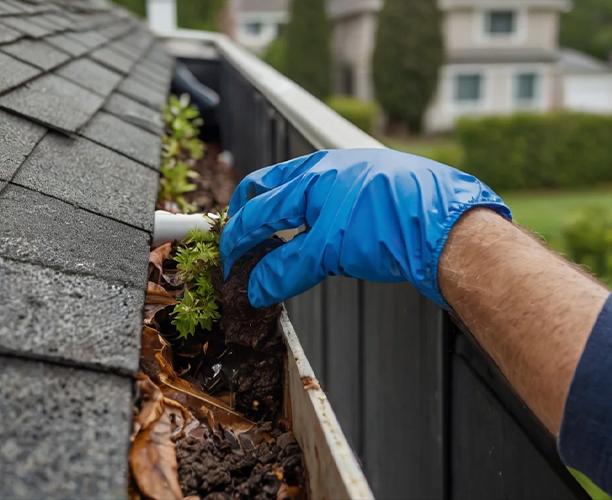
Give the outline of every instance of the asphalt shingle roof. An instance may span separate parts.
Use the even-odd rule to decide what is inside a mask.
[[[0,0],[0,416],[0,498],[121,498],[127,494],[127,458],[132,413],[132,378],[138,369],[143,302],[158,176],[162,129],[160,107],[166,98],[174,65],[142,21],[103,0]]]

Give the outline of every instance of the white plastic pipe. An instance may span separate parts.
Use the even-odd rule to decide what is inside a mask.
[[[175,214],[168,212],[159,210],[155,212],[154,228],[152,246],[156,247],[164,243],[174,241],[181,241],[188,236],[188,231],[195,228],[198,228],[206,232],[210,230],[210,223],[203,214]],[[208,217],[215,218],[215,215],[209,213]]]

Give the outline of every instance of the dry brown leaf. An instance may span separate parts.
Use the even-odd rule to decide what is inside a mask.
[[[168,242],[161,245],[150,252],[149,263],[156,267],[159,271],[161,276],[163,272],[163,263],[169,256],[171,252],[172,248],[172,242]]]
[[[150,500],[181,500],[183,497],[178,480],[176,454],[175,446],[171,439],[172,433],[177,427],[177,409],[184,416],[184,409],[172,401],[165,401],[158,387],[145,374],[139,374],[139,387],[144,403],[134,422],[135,435],[129,457],[132,476],[142,494]],[[184,424],[184,419],[179,423]]]
[[[181,272],[177,269],[165,269],[162,274],[163,279],[170,285],[176,287],[178,287],[185,284],[181,277]]]
[[[134,425],[133,438],[142,429],[146,428],[154,422],[158,420],[164,412],[163,395],[157,386],[151,380],[147,375],[140,373],[136,376],[138,380],[137,384],[142,406],[139,413],[134,419]]]
[[[170,306],[166,304],[145,304],[144,311],[144,320],[145,325],[150,325],[154,323],[155,315],[160,311]]]
[[[161,286],[149,280],[146,294],[145,299],[145,304],[158,304],[173,305],[177,304],[176,299],[167,291]]]
[[[198,418],[207,420],[207,412],[203,408],[213,412],[215,419],[225,427],[242,432],[253,427],[254,423],[235,411],[223,401],[204,392],[193,384],[179,377],[173,367],[171,345],[153,328],[145,327],[142,334],[141,364],[144,370],[159,387],[165,397],[179,403]]]
[[[136,436],[130,452],[130,463],[133,476],[141,492],[148,498],[152,500],[181,500],[183,497],[178,480],[175,444],[171,441],[172,425],[169,413],[166,410],[159,419],[147,428],[140,431]]]
[[[290,497],[288,487],[286,483],[282,482],[281,486],[278,491],[277,494],[276,500],[290,500]],[[282,477],[278,479],[282,480]]]

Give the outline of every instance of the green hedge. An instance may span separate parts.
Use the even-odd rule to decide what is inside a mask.
[[[335,111],[349,121],[367,133],[373,136],[376,131],[376,127],[378,115],[378,107],[376,102],[360,100],[352,97],[340,96],[333,96],[327,100],[327,104]]]
[[[528,188],[569,187],[586,186],[612,181],[612,117],[577,113],[555,113],[546,115],[520,114],[505,117],[463,118],[458,122],[456,130],[457,138],[464,151],[462,169],[476,176],[496,190]]]

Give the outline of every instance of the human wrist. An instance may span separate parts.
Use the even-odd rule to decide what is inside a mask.
[[[445,299],[453,308],[455,296],[460,293],[461,283],[470,278],[471,270],[476,271],[486,254],[492,251],[496,255],[500,254],[500,245],[504,245],[507,240],[512,240],[512,236],[521,231],[506,218],[495,211],[486,207],[476,207],[464,213],[452,227],[442,251],[438,264],[438,284]],[[491,248],[492,244],[496,248]]]

